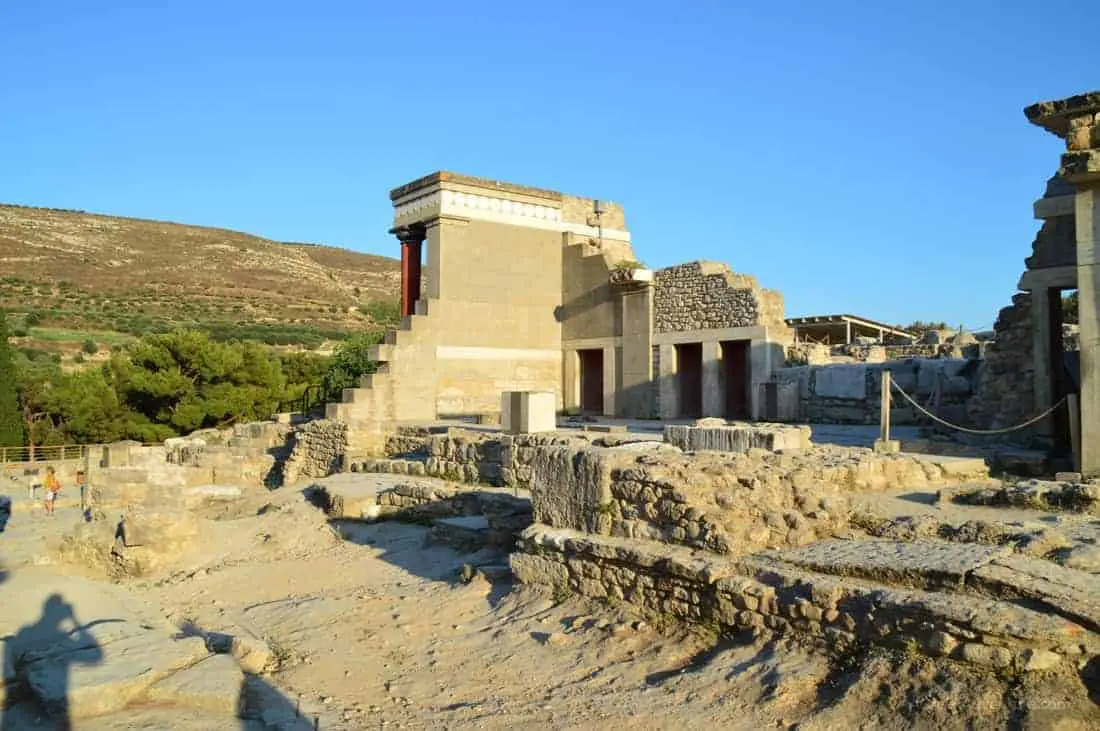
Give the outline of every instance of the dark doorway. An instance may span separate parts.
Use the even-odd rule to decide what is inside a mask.
[[[702,416],[702,347],[701,343],[676,344],[677,372],[680,417],[688,418],[698,418]]]
[[[580,406],[582,411],[599,414],[603,414],[603,394],[604,390],[603,373],[603,349],[578,350],[580,377]]]
[[[750,351],[750,340],[721,341],[722,374],[725,391],[725,417],[735,419],[748,419],[750,415],[750,401],[749,397],[750,369],[749,355]]]
[[[1051,403],[1056,403],[1070,394],[1079,392],[1079,343],[1066,340],[1067,331],[1078,332],[1078,291],[1074,289],[1049,289],[1047,292],[1050,318],[1049,325],[1050,340],[1049,347],[1051,370]],[[1052,416],[1052,435],[1054,443],[1053,456],[1064,457],[1072,454],[1070,417],[1068,408],[1059,408]],[[1072,341],[1078,340],[1075,334]]]

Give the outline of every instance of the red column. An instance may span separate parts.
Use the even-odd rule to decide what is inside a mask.
[[[392,231],[399,239],[401,243],[401,316],[413,315],[415,311],[415,303],[420,298],[421,278],[421,251],[422,243],[425,233],[423,228],[415,227],[403,227]]]

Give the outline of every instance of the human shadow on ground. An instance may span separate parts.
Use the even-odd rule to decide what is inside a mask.
[[[244,672],[244,678],[240,686],[238,703],[240,728],[244,731],[261,731],[272,727],[290,731],[312,731],[323,727],[318,716],[303,708],[300,699],[292,699],[266,678],[260,675]],[[194,622],[186,621],[179,628],[177,638],[190,637],[199,637],[203,639],[209,651],[218,654],[230,653],[233,638],[225,633],[208,631]]]
[[[7,695],[0,719],[0,731],[15,731],[28,727],[28,720],[43,715],[49,718],[53,728],[64,730],[71,729],[69,684],[70,669],[76,665],[97,665],[103,662],[103,649],[90,630],[96,625],[125,621],[120,619],[98,619],[82,625],[77,618],[74,608],[58,594],[53,594],[44,602],[41,615],[36,622],[23,626],[13,635],[4,637],[3,674]],[[32,680],[35,692],[31,693]]]

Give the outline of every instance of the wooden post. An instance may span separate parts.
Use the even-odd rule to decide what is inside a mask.
[[[1067,397],[1067,404],[1069,415],[1069,423],[1071,447],[1073,459],[1073,467],[1074,471],[1080,471],[1081,467],[1081,439],[1079,400],[1078,395],[1070,393]]]
[[[894,453],[900,451],[900,442],[890,440],[890,425],[891,395],[890,391],[891,381],[890,371],[884,368],[881,373],[880,390],[880,435],[873,445],[874,451],[885,453]]]
[[[883,442],[889,442],[890,438],[890,416],[891,404],[890,381],[890,371],[884,368],[881,373],[880,392],[880,440]]]

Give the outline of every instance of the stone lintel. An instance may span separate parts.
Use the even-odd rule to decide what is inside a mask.
[[[1100,113],[1100,91],[1092,91],[1058,100],[1041,102],[1028,106],[1024,111],[1028,121],[1064,139],[1066,138],[1071,127],[1071,120]]]
[[[391,190],[390,199],[395,202],[421,191],[438,189],[442,183],[451,183],[494,191],[498,193],[516,194],[560,202],[563,197],[561,193],[554,191],[443,171],[438,171]]]

